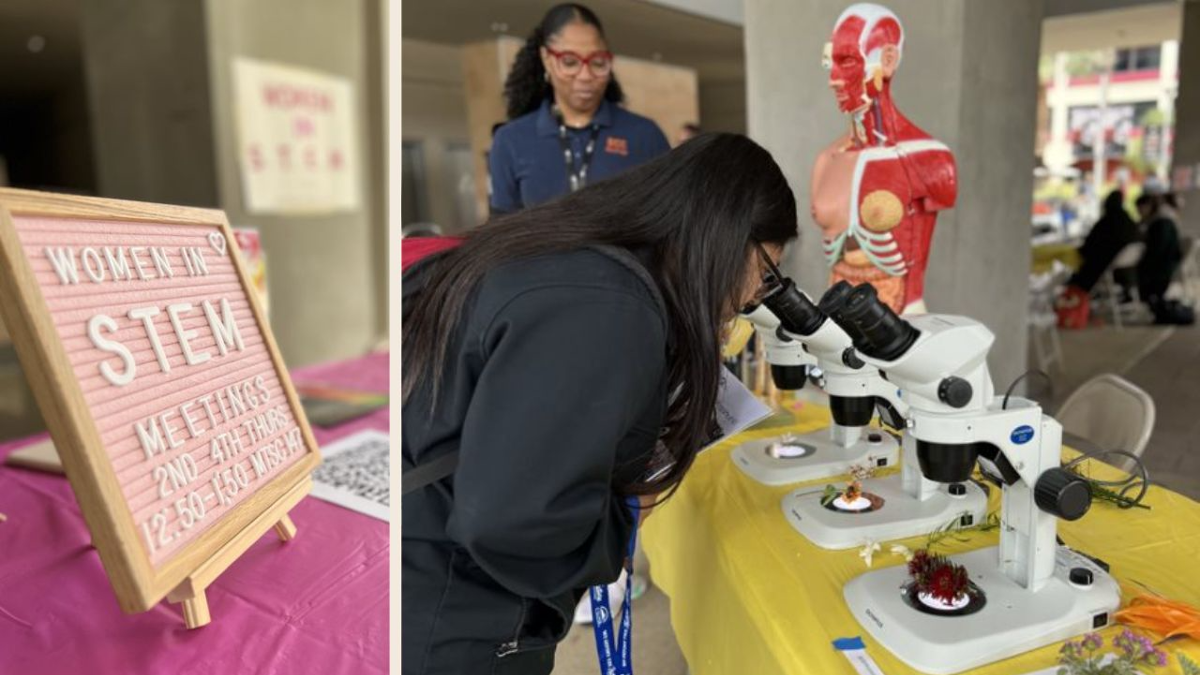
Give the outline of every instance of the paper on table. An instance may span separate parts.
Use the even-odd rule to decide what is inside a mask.
[[[64,474],[64,470],[55,446],[52,440],[48,438],[23,447],[11,453],[6,460],[6,465],[29,468],[51,473]]]
[[[312,496],[384,521],[389,521],[389,437],[387,433],[376,430],[364,430],[341,439],[321,448],[323,462],[313,474]]]
[[[721,430],[722,435],[711,443],[705,449],[745,429],[769,416],[773,410],[760,400],[739,380],[727,369],[722,366],[716,408],[716,420]]]
[[[715,417],[720,429],[720,435],[703,448],[702,452],[769,416],[773,411],[750,392],[732,373],[722,366],[717,400],[715,406]],[[655,480],[674,465],[674,458],[660,440],[651,461],[644,480],[649,481]]]
[[[833,641],[833,646],[847,659],[858,675],[883,675],[882,671],[878,665],[866,651],[866,647],[860,637],[843,638]]]

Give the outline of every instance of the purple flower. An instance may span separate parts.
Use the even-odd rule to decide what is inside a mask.
[[[1156,648],[1153,648],[1146,656],[1146,660],[1149,664],[1161,667],[1167,665],[1167,656],[1164,651]]]
[[[1129,633],[1127,630],[1115,636],[1112,643],[1114,647],[1124,651],[1127,655],[1130,651],[1130,644]]]
[[[1095,633],[1087,633],[1082,640],[1082,646],[1086,648],[1090,651],[1093,651],[1102,647],[1103,645],[1103,640],[1099,634]]]

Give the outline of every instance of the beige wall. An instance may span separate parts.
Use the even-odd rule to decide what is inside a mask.
[[[496,40],[470,44],[462,48],[462,60],[469,139],[475,173],[476,203],[477,215],[481,221],[486,219],[488,211],[488,175],[486,155],[491,144],[492,129],[495,124],[506,120],[503,84],[516,54],[522,45],[521,41],[514,38],[507,37]]]
[[[745,79],[730,81],[704,82],[699,88],[700,125],[704,131],[747,134],[746,85]]]
[[[389,122],[388,103],[388,0],[360,0],[364,8],[364,37],[367,90],[367,159],[369,166],[369,199],[372,209],[370,240],[372,251],[374,296],[375,334],[377,341],[384,342],[389,334],[389,304],[388,300],[390,277],[387,241],[389,200],[388,175]]]
[[[401,44],[403,67],[402,76],[402,140],[420,144],[425,168],[426,192],[431,220],[449,231],[457,230],[457,212],[455,202],[456,186],[451,183],[446,151],[450,144],[467,144],[469,139],[462,48],[453,46],[406,39]]]
[[[368,129],[373,127],[368,111],[368,75],[365,44],[369,28],[363,5],[357,2],[322,0],[205,0],[219,201],[234,226],[259,228],[267,258],[273,331],[288,363],[293,366],[363,354],[376,340],[379,331],[373,249],[385,247],[382,228],[375,225],[377,202],[372,191],[382,188],[369,169]],[[362,178],[360,207],[354,212],[307,216],[268,216],[247,214],[242,195],[234,123],[232,63],[238,55],[312,69],[350,80],[356,94],[359,174]],[[383,138],[370,138],[369,142],[384,145]]]
[[[626,97],[626,108],[655,121],[673,146],[683,141],[681,134],[684,124],[696,123],[700,120],[699,97],[696,71],[692,69],[668,64],[625,57],[617,57],[614,62],[614,68]]]

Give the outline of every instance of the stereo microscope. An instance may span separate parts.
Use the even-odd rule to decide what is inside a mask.
[[[877,299],[873,288],[865,284],[848,291],[844,287],[826,303],[829,316],[853,337],[857,353],[898,388],[907,406],[906,439],[910,439],[923,477],[941,484],[967,482],[975,465],[1001,490],[999,545],[949,557],[969,573],[971,592],[949,604],[914,590],[904,565],[868,572],[847,583],[843,594],[855,618],[876,640],[913,668],[936,675],[958,673],[1106,626],[1120,603],[1119,585],[1099,562],[1056,543],[1057,519],[1077,520],[1090,508],[1091,492],[1087,482],[1060,467],[1062,426],[1028,398],[995,396],[986,358],[995,337],[984,325],[966,317],[927,314],[903,320]]]

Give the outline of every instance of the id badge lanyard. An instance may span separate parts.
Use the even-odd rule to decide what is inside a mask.
[[[558,123],[558,137],[561,149],[564,155],[564,159],[570,192],[575,192],[587,185],[588,172],[593,159],[600,128],[594,121],[591,125],[590,137],[584,148],[582,156],[577,164],[575,155],[568,139],[568,132],[567,127],[560,112],[555,107],[554,114]]]
[[[622,605],[619,633],[614,636],[613,621],[609,605],[608,586],[603,584],[594,586],[589,590],[593,617],[593,625],[600,667],[602,675],[632,675],[632,656],[631,649],[632,615],[631,603],[632,597],[633,562],[636,546],[636,538],[640,506],[636,497],[630,497],[627,502],[633,517],[633,526],[629,538],[626,573],[626,586],[624,599]]]

